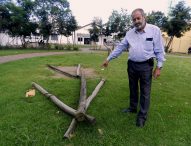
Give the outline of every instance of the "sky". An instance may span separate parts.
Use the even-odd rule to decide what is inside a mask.
[[[173,4],[171,5],[177,4],[178,1],[181,1],[179,0],[68,0],[68,1],[70,4],[70,8],[78,23],[78,25],[82,25],[81,26],[91,23],[94,17],[98,17],[102,19],[104,24],[105,23],[107,22],[109,17],[112,13],[113,10],[121,11],[121,8],[126,9],[129,14],[131,14],[132,11],[137,8],[142,8],[147,13],[151,12],[152,10],[155,11],[161,11],[165,13],[167,16],[169,5],[170,7],[170,1],[172,1]],[[186,5],[191,7],[191,0],[185,0]]]

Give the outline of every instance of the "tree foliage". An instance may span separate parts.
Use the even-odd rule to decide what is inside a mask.
[[[25,46],[25,40],[26,36],[30,36],[30,35],[35,33],[37,26],[37,24],[36,23],[31,21],[30,18],[32,10],[33,4],[33,2],[29,0],[18,0],[17,3],[5,2],[2,6],[1,4],[0,13],[1,17],[0,28],[1,31],[5,31],[10,35],[14,37],[20,37],[22,42],[22,45]]]
[[[166,51],[168,52],[168,50],[173,40],[174,36],[178,37],[178,38],[184,35],[184,32],[189,31],[191,27],[190,23],[191,17],[191,8],[185,6],[185,2],[184,1],[180,1],[178,4],[171,8],[169,15],[169,17],[170,17],[168,22],[164,27],[164,29],[170,37],[170,41],[168,43],[166,47]]]
[[[128,16],[127,10],[121,9],[121,11],[119,12],[115,10],[114,10],[109,18],[109,20],[107,24],[106,31],[107,29],[106,34],[108,35],[112,33],[115,33],[116,35],[116,39],[120,39],[125,36],[126,32],[129,28],[131,25],[131,19],[129,14]]]
[[[5,0],[0,2],[0,31],[6,32],[13,37],[20,37],[22,41],[23,45],[25,45],[25,39],[27,36],[31,37],[31,34],[36,34],[38,29],[38,33],[43,36],[43,38],[47,40],[47,44],[48,43],[49,37],[51,34],[62,34],[66,36],[70,36],[73,30],[74,31],[77,27],[77,23],[74,16],[73,16],[71,11],[69,8],[69,2],[66,0],[19,0],[15,1]]]
[[[93,28],[89,29],[90,36],[90,40],[94,42],[98,42],[99,40],[99,36],[102,32],[103,27],[102,24],[103,26],[102,21],[100,18],[95,17],[93,20],[91,25],[92,27]]]
[[[163,29],[163,28],[166,24],[168,20],[168,19],[165,15],[165,14],[160,11],[155,11],[157,12],[153,11],[152,12],[148,14],[146,18],[148,23],[155,25],[162,29]]]
[[[62,34],[68,37],[69,36],[70,36],[72,31],[74,31],[77,27],[77,23],[74,16],[73,16],[69,7],[69,2],[66,0],[36,0],[35,3],[35,13],[38,19],[39,26],[40,32],[43,36],[45,40],[46,38],[48,43],[48,39],[51,34]]]

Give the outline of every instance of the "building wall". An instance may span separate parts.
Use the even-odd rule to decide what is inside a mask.
[[[4,46],[15,45],[21,45],[21,41],[20,38],[16,37],[14,37],[14,38],[9,36],[8,34],[4,33],[0,33],[0,45]]]
[[[62,35],[53,35],[49,37],[49,43],[67,44],[74,44],[72,43],[84,45],[86,43],[91,44],[90,39],[89,29],[91,28],[91,24],[88,24],[80,28],[74,32],[73,31],[72,36],[66,37]],[[20,38],[13,38],[6,34],[2,33],[0,33],[0,44],[3,45],[21,45],[21,41]],[[107,37],[101,36],[100,35],[98,43],[97,41],[96,43],[97,45],[102,46],[103,46],[104,40],[107,40]],[[31,37],[33,38],[29,40],[29,42],[36,43],[38,43],[41,39],[42,41],[42,37],[39,36],[38,38],[34,36]],[[78,39],[79,37],[80,39],[80,40]]]
[[[185,33],[184,36],[183,36],[180,38],[174,37],[173,41],[170,47],[170,49],[172,52],[183,53],[187,53],[188,51],[188,49],[191,45],[191,31],[189,31]],[[163,38],[164,38],[164,40],[165,46],[167,44],[170,38],[165,34]]]

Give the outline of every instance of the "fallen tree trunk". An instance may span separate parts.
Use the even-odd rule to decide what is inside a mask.
[[[81,78],[81,83],[80,94],[79,105],[77,111],[76,117],[72,119],[72,121],[67,131],[65,132],[64,137],[65,138],[69,138],[67,139],[71,138],[74,131],[77,125],[77,120],[79,121],[83,121],[84,119],[85,109],[86,105],[85,107],[85,101],[87,96],[86,83],[85,75],[83,71],[81,70],[79,70],[77,71],[81,73],[80,80]]]
[[[86,105],[85,110],[87,110],[91,102],[95,97],[101,88],[104,84],[105,83],[105,79],[101,79],[101,80],[92,93],[86,100]]]
[[[85,75],[83,71],[81,71],[81,75],[80,80],[81,78],[81,84],[80,95],[79,104],[76,115],[76,119],[79,121],[83,121],[84,120],[85,108],[87,106],[85,106],[87,94],[86,86],[86,82]]]
[[[104,85],[105,81],[105,79],[102,79],[96,87],[90,96],[86,99],[85,104],[85,111],[83,112],[86,112],[91,102],[97,94],[102,86]],[[64,138],[66,138],[70,139],[72,136],[74,131],[77,124],[77,120],[74,118],[73,118],[71,123],[68,129],[64,135]]]
[[[44,95],[49,98],[50,98],[52,102],[56,104],[60,109],[69,114],[73,116],[73,117],[77,117],[76,116],[77,111],[74,109],[65,104],[61,101],[55,96],[49,93],[43,88],[41,86],[34,82],[32,82],[32,86],[34,87]],[[89,115],[84,114],[83,117],[85,117],[84,119],[88,120],[90,123],[94,123],[95,121],[95,117],[93,117]]]
[[[72,78],[80,78],[76,75],[73,75],[64,71],[61,70],[51,65],[47,65],[49,68],[60,73]]]
[[[75,129],[77,125],[77,120],[74,118],[73,118],[71,123],[68,129],[67,130],[64,135],[64,138],[68,138],[69,140],[71,138]]]

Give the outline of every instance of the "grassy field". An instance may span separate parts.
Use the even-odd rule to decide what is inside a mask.
[[[122,109],[128,107],[129,99],[128,97],[129,93],[126,69],[126,62],[127,54],[124,53],[121,57],[111,62],[108,69],[101,70],[100,66],[107,54],[70,54],[58,56],[40,57],[21,60],[4,64],[0,64],[0,117],[0,146],[56,146],[60,145],[73,146],[138,146],[187,146],[191,145],[191,85],[190,87],[191,79],[191,58],[179,58],[168,56],[160,78],[156,80],[153,80],[152,87],[151,103],[148,120],[144,128],[137,128],[135,125],[136,115],[132,114],[128,115],[120,112]],[[34,81],[40,84],[50,92],[58,97],[67,104],[74,108],[78,105],[80,82],[74,79],[53,78],[54,72],[47,69],[46,64],[58,66],[73,66],[79,63],[84,67],[96,69],[97,77],[92,79],[87,79],[88,95],[92,92],[97,83],[99,82],[101,77],[108,79],[105,84],[88,109],[88,114],[95,116],[98,122],[93,126],[84,122],[80,123],[75,131],[75,136],[70,141],[62,138],[69,125],[72,118],[61,111],[52,103],[48,99],[37,92],[36,96],[29,98],[25,98],[25,91],[31,87],[31,82]],[[98,129],[102,130],[103,134],[99,133]]]

